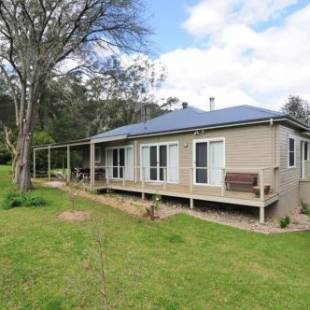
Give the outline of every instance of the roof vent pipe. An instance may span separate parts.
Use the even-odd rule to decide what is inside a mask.
[[[210,97],[210,112],[215,110],[215,98],[214,97]]]
[[[184,110],[185,109],[188,107],[188,103],[186,102],[182,102],[182,106]]]

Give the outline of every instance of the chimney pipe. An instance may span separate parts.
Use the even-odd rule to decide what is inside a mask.
[[[186,102],[182,102],[182,106],[184,110],[185,109],[188,107],[188,103]]]
[[[210,112],[215,110],[215,98],[214,97],[210,97]]]

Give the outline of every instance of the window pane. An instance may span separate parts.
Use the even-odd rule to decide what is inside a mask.
[[[295,148],[295,140],[292,138],[290,138],[289,141],[289,150],[290,152],[294,152]]]
[[[167,166],[167,146],[165,145],[161,145],[159,149],[159,153],[160,159],[159,158],[160,174],[160,180],[164,181],[164,168],[162,168]]]
[[[295,165],[295,156],[294,152],[290,152],[289,155],[289,163],[290,167],[296,166]]]
[[[306,160],[308,160],[308,156],[309,148],[308,150],[309,145],[308,142],[306,142],[304,148],[304,153],[305,151],[304,158]]]
[[[113,178],[118,178],[118,151],[117,149],[113,149]]]
[[[125,164],[125,152],[124,148],[120,148],[119,151],[119,166],[120,166],[119,170],[120,178],[123,178],[123,172]]]
[[[153,180],[157,180],[157,147],[155,146],[151,146],[150,149],[150,179]]]
[[[208,182],[207,163],[207,153],[208,147],[206,142],[202,143],[197,143],[196,146],[196,183],[206,183]]]

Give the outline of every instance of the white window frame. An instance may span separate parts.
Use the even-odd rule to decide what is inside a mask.
[[[109,168],[111,168],[111,167],[108,167],[108,151],[110,150],[114,151],[112,150],[118,149],[118,154],[120,153],[119,149],[124,149],[124,154],[125,158],[124,159],[126,165],[126,158],[127,154],[126,150],[128,149],[132,149],[133,151],[133,145],[123,145],[125,146],[120,146],[106,147],[105,150],[105,166]],[[121,167],[119,162],[119,158],[118,159],[118,165],[112,167],[112,177],[110,178],[113,180],[121,180],[124,179],[120,177],[120,169]],[[118,177],[113,177],[113,168],[117,168],[118,170]],[[124,175],[126,180],[134,180],[134,175],[132,178],[128,178],[127,176],[127,172],[125,175],[123,170],[123,175]],[[134,170],[135,163],[134,160],[134,155],[133,157],[133,172]],[[125,168],[127,167],[125,166],[124,166]],[[118,156],[119,157],[119,154]],[[112,160],[113,162],[113,159]]]
[[[288,147],[287,151],[288,157],[288,169],[293,169],[297,167],[296,163],[297,157],[297,153],[296,155],[297,151],[297,140],[295,136],[291,136],[291,134],[288,138]],[[290,165],[290,153],[291,155],[290,146],[290,141],[291,139],[294,140],[294,165]]]
[[[145,147],[157,146],[157,166],[156,164],[157,171],[157,176],[158,176],[157,180],[143,180],[145,181],[155,183],[164,183],[164,180],[160,180],[159,177],[160,173],[159,158],[159,154],[160,146],[166,146],[167,150],[167,174],[166,179],[167,177],[167,183],[172,184],[179,184],[180,180],[180,173],[179,175],[180,167],[180,162],[179,141],[169,141],[169,142],[149,143],[141,144],[140,147],[140,181],[142,182],[143,169],[142,164],[142,159],[143,161],[142,154],[142,149]],[[175,182],[169,181],[169,176],[168,178],[169,172],[169,168],[168,166],[170,153],[169,150],[169,146],[171,145],[177,145],[177,150],[178,164],[177,169],[178,171],[177,176],[177,181]]]
[[[225,169],[226,165],[226,146],[225,139],[224,137],[221,137],[217,138],[211,138],[195,139],[193,140],[192,151],[192,158],[193,164],[192,162],[193,172],[193,185],[199,186],[218,187],[222,187],[222,185],[218,185],[210,184],[209,182],[210,178],[209,159],[210,146],[210,142],[223,142],[224,161],[224,165],[223,169]],[[208,163],[207,170],[207,177],[208,183],[197,183],[196,180],[196,144],[198,143],[207,143],[207,165]]]
[[[95,144],[95,162],[96,164],[101,163],[102,155],[101,157],[102,153],[102,148],[100,146],[98,147],[97,148]],[[98,157],[96,156],[99,155]]]

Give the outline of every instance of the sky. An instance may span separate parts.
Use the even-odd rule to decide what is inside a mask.
[[[223,108],[236,105],[249,104],[278,110],[287,99],[289,95],[298,95],[305,99],[310,101],[310,1],[299,0],[145,0],[147,20],[153,31],[151,38],[154,58],[166,66],[167,78],[157,93],[158,98],[176,97],[196,107],[207,109],[209,104],[209,97],[215,97],[216,108]]]

